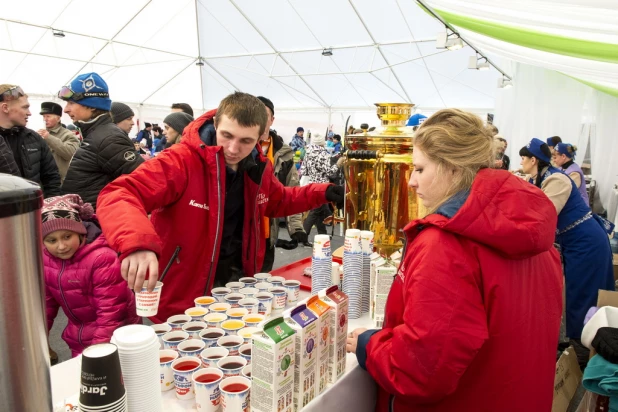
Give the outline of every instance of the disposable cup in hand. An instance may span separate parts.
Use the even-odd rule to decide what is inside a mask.
[[[135,293],[136,305],[136,312],[138,316],[145,317],[155,316],[158,312],[158,308],[163,284],[162,282],[157,282],[156,286],[152,292],[148,292],[147,287],[142,287],[141,291]]]

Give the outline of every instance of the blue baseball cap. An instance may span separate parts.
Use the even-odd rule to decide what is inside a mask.
[[[417,126],[421,124],[428,117],[418,113],[413,115],[408,119],[406,126]]]
[[[526,146],[526,147],[533,155],[539,159],[548,163],[550,163],[551,159],[542,152],[541,147],[542,145],[547,144],[541,140],[537,138],[533,138]]]
[[[558,143],[554,148],[555,151],[561,154],[565,154],[568,158],[572,158],[575,154],[575,150],[573,150],[573,148],[571,144],[567,143]],[[569,151],[569,147],[571,148],[572,152]]]
[[[69,86],[64,86],[58,94],[58,97],[66,101],[72,101],[84,106],[105,111],[110,111],[112,102],[109,96],[109,91],[107,83],[95,72],[83,74],[78,76],[71,82]]]

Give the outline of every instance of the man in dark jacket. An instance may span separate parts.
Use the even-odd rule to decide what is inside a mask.
[[[83,137],[83,143],[74,155],[62,187],[63,194],[78,194],[83,200],[96,208],[97,199],[100,191],[109,183],[121,175],[129,173],[136,169],[144,160],[136,151],[129,137],[113,123],[110,114],[111,104],[107,85],[97,73],[88,73],[79,76],[68,86],[64,87],[58,95],[68,102],[64,110],[79,128]]]
[[[0,139],[4,140],[4,145],[0,144],[0,171],[22,177],[40,184],[46,197],[56,196],[60,194],[60,177],[57,166],[46,142],[34,131],[25,127],[30,115],[28,97],[19,86],[4,84],[0,86]]]
[[[145,128],[139,132],[137,136],[136,135],[136,140],[139,144],[143,140],[147,141],[146,142],[146,146],[148,149],[152,149],[152,145],[153,141],[151,133],[153,127],[151,123],[146,122],[145,124]]]

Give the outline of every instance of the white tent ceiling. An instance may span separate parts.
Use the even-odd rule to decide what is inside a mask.
[[[169,107],[172,102],[187,102],[199,109],[216,107],[224,96],[235,90],[271,97],[278,109],[335,110],[345,108],[365,109],[380,101],[411,102],[422,108],[459,107],[480,110],[493,108],[498,72],[468,70],[468,57],[475,54],[469,47],[456,51],[436,50],[435,36],[445,28],[421,9],[414,0],[263,0],[109,0],[102,2],[83,0],[0,0],[0,83],[18,83],[31,95],[52,96],[79,73],[97,71],[109,83],[111,99],[136,104]],[[322,49],[333,47],[333,57],[322,56]],[[53,36],[52,29],[65,31],[63,38]],[[204,66],[196,65],[201,56]]]

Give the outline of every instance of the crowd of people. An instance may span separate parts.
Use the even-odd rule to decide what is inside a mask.
[[[308,235],[315,225],[319,234],[326,234],[325,219],[343,205],[344,193],[341,175],[345,150],[337,133],[305,135],[301,126],[287,145],[274,129],[275,105],[269,98],[236,92],[223,99],[217,108],[196,117],[188,104],[174,104],[160,127],[147,122],[134,138],[128,136],[135,124],[135,113],[124,103],[112,101],[107,83],[97,73],[85,73],[57,92],[66,105],[46,101],[40,108],[46,127],[37,132],[26,127],[30,112],[27,94],[18,85],[0,85],[0,171],[40,183],[45,199],[41,212],[48,330],[61,306],[69,320],[63,335],[74,357],[91,344],[108,341],[116,327],[139,322],[131,290],[153,289],[159,279],[165,283],[155,321],[159,323],[193,305],[193,300],[226,283],[272,269],[282,219],[294,244],[310,245]],[[377,410],[419,410],[548,411],[551,407],[564,284],[566,299],[566,335],[579,344],[587,310],[596,304],[598,289],[615,290],[607,223],[590,211],[584,173],[575,162],[577,148],[555,136],[544,141],[534,138],[520,150],[522,178],[512,172],[506,141],[494,126],[486,126],[478,116],[456,109],[445,109],[427,117],[414,115],[414,168],[408,184],[430,212],[405,227],[406,248],[386,306],[386,320],[381,330],[356,329],[348,336],[348,346],[379,386]],[[73,120],[75,132],[60,123],[63,111]],[[575,346],[585,368],[585,347]],[[351,126],[347,133],[366,133]],[[517,382],[517,391],[503,382]],[[514,361],[514,353],[526,360]]]

